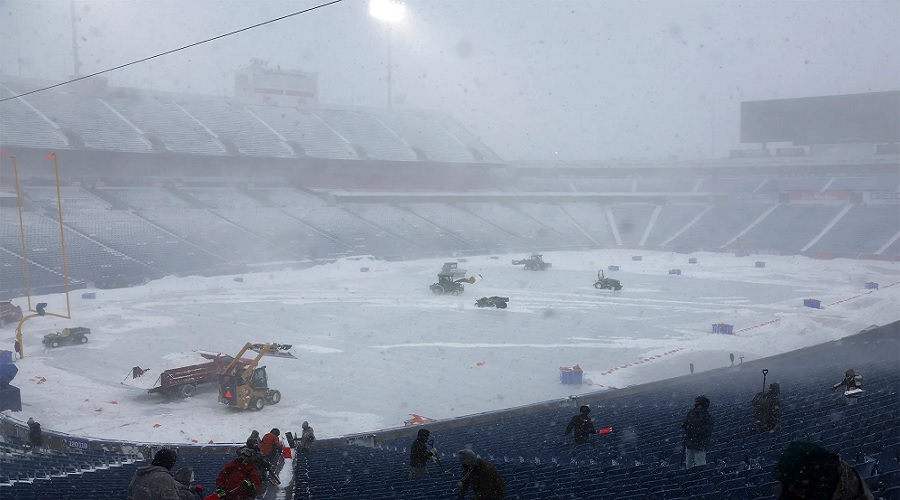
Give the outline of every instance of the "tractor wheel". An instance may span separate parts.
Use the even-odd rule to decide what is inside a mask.
[[[180,387],[178,392],[182,398],[188,398],[193,397],[196,393],[196,385],[192,384],[185,384]]]
[[[441,295],[445,293],[445,292],[444,288],[440,285],[434,285],[432,288],[433,293],[437,295]]]
[[[617,285],[614,290],[617,291],[621,290],[623,287],[621,285]]]
[[[83,336],[79,339],[80,343],[82,343],[83,344],[88,342],[88,337],[84,336]]]
[[[595,289],[602,289],[602,287],[600,283],[594,283],[594,285],[593,285]]]
[[[455,289],[450,292],[451,295],[456,296],[460,295],[461,291],[462,290],[456,289]]]
[[[55,348],[60,346],[60,342],[57,340],[53,340],[50,345]]]
[[[263,409],[265,405],[265,401],[261,398],[257,398],[255,397],[251,399],[249,404],[249,408],[255,411],[258,411]]]
[[[273,405],[278,404],[281,400],[281,395],[279,391],[277,390],[272,390],[269,394],[267,399],[267,403],[271,405]]]
[[[507,308],[507,303],[505,302],[499,302],[497,305],[498,308],[503,309]]]

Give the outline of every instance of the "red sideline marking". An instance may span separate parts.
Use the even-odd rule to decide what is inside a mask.
[[[875,292],[879,290],[869,290],[869,291],[847,298],[830,303],[825,307],[828,307],[845,302],[846,302]],[[774,323],[780,321],[780,317],[775,319],[756,325],[738,330],[733,334],[735,334],[751,330]],[[880,288],[886,288],[900,284],[900,281],[897,281]]]
[[[836,305],[847,301],[855,299],[864,295],[867,295],[879,291],[874,289],[863,293],[847,298],[833,302],[827,306]],[[888,288],[895,285],[900,284],[900,281],[897,281],[880,288]]]
[[[760,324],[748,327],[741,329],[733,333],[735,334],[751,330],[775,323],[781,320],[779,319],[781,318],[777,318]]]
[[[629,363],[611,368],[605,371],[600,373],[601,377],[612,373],[618,370],[623,369],[639,364],[648,363],[656,359],[662,358],[664,356],[668,355],[673,354],[684,349],[685,348],[679,347],[679,348],[665,352],[661,355],[650,356],[647,358],[642,359],[633,363]],[[597,385],[601,387],[605,387],[601,384],[591,384],[593,385]],[[609,386],[611,388],[615,387]]]

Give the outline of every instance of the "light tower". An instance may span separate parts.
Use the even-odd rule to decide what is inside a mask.
[[[370,0],[369,5],[369,13],[375,18],[385,23],[388,29],[387,60],[387,107],[392,108],[392,67],[391,54],[392,50],[391,35],[393,25],[402,21],[406,15],[406,6],[402,1],[396,0]]]

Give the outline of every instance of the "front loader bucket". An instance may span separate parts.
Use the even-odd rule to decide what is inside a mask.
[[[265,356],[279,357],[284,358],[297,358],[290,351],[293,345],[287,344],[264,344],[260,343],[258,344],[252,344],[249,349],[258,353],[263,352]]]

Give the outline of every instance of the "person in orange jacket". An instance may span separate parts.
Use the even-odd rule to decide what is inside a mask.
[[[256,467],[252,460],[250,449],[244,448],[239,456],[225,465],[216,478],[216,492],[208,498],[223,498],[229,500],[252,500],[263,485]]]
[[[280,432],[278,428],[274,428],[264,436],[260,444],[260,451],[263,457],[264,457],[272,464],[273,468],[277,466],[282,456],[283,448],[280,437]]]

